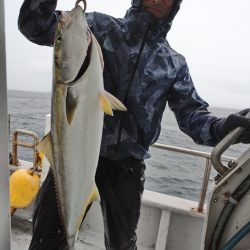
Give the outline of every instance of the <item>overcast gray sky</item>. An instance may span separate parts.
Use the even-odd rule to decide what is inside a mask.
[[[172,28],[168,35],[168,39],[172,47],[185,56],[189,66],[190,72],[198,92],[211,106],[216,106],[232,108],[241,108],[250,107],[250,30],[249,26],[250,22],[250,0],[184,0],[181,8],[173,23]],[[17,28],[17,17],[23,0],[15,0],[13,1],[5,1],[7,65],[8,89],[12,89],[51,92],[52,79],[52,48],[50,48],[33,44],[23,37]],[[88,6],[87,11],[98,11],[112,15],[116,17],[123,17],[127,8],[131,5],[129,0],[88,0]],[[58,9],[65,10],[70,10],[74,5],[75,1],[65,0],[59,0],[58,5]]]

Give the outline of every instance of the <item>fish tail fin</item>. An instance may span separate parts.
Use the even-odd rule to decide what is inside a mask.
[[[51,166],[54,166],[54,163],[52,155],[52,143],[51,134],[50,132],[46,134],[41,140],[36,147],[36,148],[38,152],[42,152],[45,156],[49,162]]]
[[[103,110],[106,114],[113,116],[113,112],[112,109],[117,110],[123,111],[127,111],[126,107],[125,107],[121,101],[120,101],[114,96],[105,90],[101,92],[99,96],[100,96],[100,99]]]

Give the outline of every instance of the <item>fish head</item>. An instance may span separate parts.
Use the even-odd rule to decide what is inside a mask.
[[[55,36],[54,45],[54,62],[57,82],[59,82],[62,84],[67,84],[74,81],[76,79],[88,58],[88,49],[90,45],[91,41],[91,32],[88,26],[82,7],[78,5],[75,8],[68,12],[62,12],[62,13],[58,22]]]

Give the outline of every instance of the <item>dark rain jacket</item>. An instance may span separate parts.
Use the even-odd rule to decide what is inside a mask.
[[[207,110],[208,105],[197,93],[193,84],[185,58],[171,48],[166,38],[167,34],[170,29],[172,21],[179,9],[181,1],[177,1],[170,16],[163,20],[155,19],[141,7],[140,0],[132,0],[132,6],[127,12],[124,18],[115,18],[105,14],[95,12],[86,14],[89,26],[99,42],[102,49],[105,64],[104,71],[104,88],[127,105],[128,112],[116,112],[114,117],[105,116],[101,149],[101,155],[110,159],[120,159],[132,156],[137,159],[145,159],[151,156],[148,152],[149,146],[157,141],[161,130],[161,123],[163,112],[167,103],[174,113],[181,130],[192,138],[196,143],[213,146],[218,142],[218,136],[211,136],[211,126],[221,126],[222,120],[211,115]],[[31,41],[38,44],[52,46],[57,22],[61,11],[55,11],[57,0],[25,0],[21,9],[18,22],[20,31]],[[139,62],[136,63],[142,42],[145,41]]]

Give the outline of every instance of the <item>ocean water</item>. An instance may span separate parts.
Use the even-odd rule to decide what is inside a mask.
[[[177,153],[164,151],[159,149],[150,148],[151,158],[146,161],[147,168],[146,171],[146,179],[145,188],[153,191],[197,201],[199,197],[202,179],[205,166],[205,160],[200,158]],[[17,129],[23,129],[35,132],[41,139],[44,134],[45,126],[45,118],[46,114],[50,113],[50,104],[51,98],[49,93],[8,90],[8,110],[10,117],[10,152],[11,150],[12,138],[13,132]],[[162,129],[160,137],[158,141],[160,143],[197,150],[208,152],[212,151],[212,147],[203,146],[195,144],[190,138],[180,131],[172,112],[167,108],[164,114],[162,124]],[[243,144],[238,144],[230,147],[224,154],[230,156],[237,157],[248,148]],[[18,157],[22,159],[32,161],[34,152],[30,149],[20,147],[18,150]],[[220,108],[209,108],[212,113],[221,117],[225,117],[229,114],[238,111],[236,110]],[[22,136],[18,139],[25,141],[32,142],[29,137]],[[215,170],[211,170],[210,183],[212,183],[213,178],[216,174]]]

